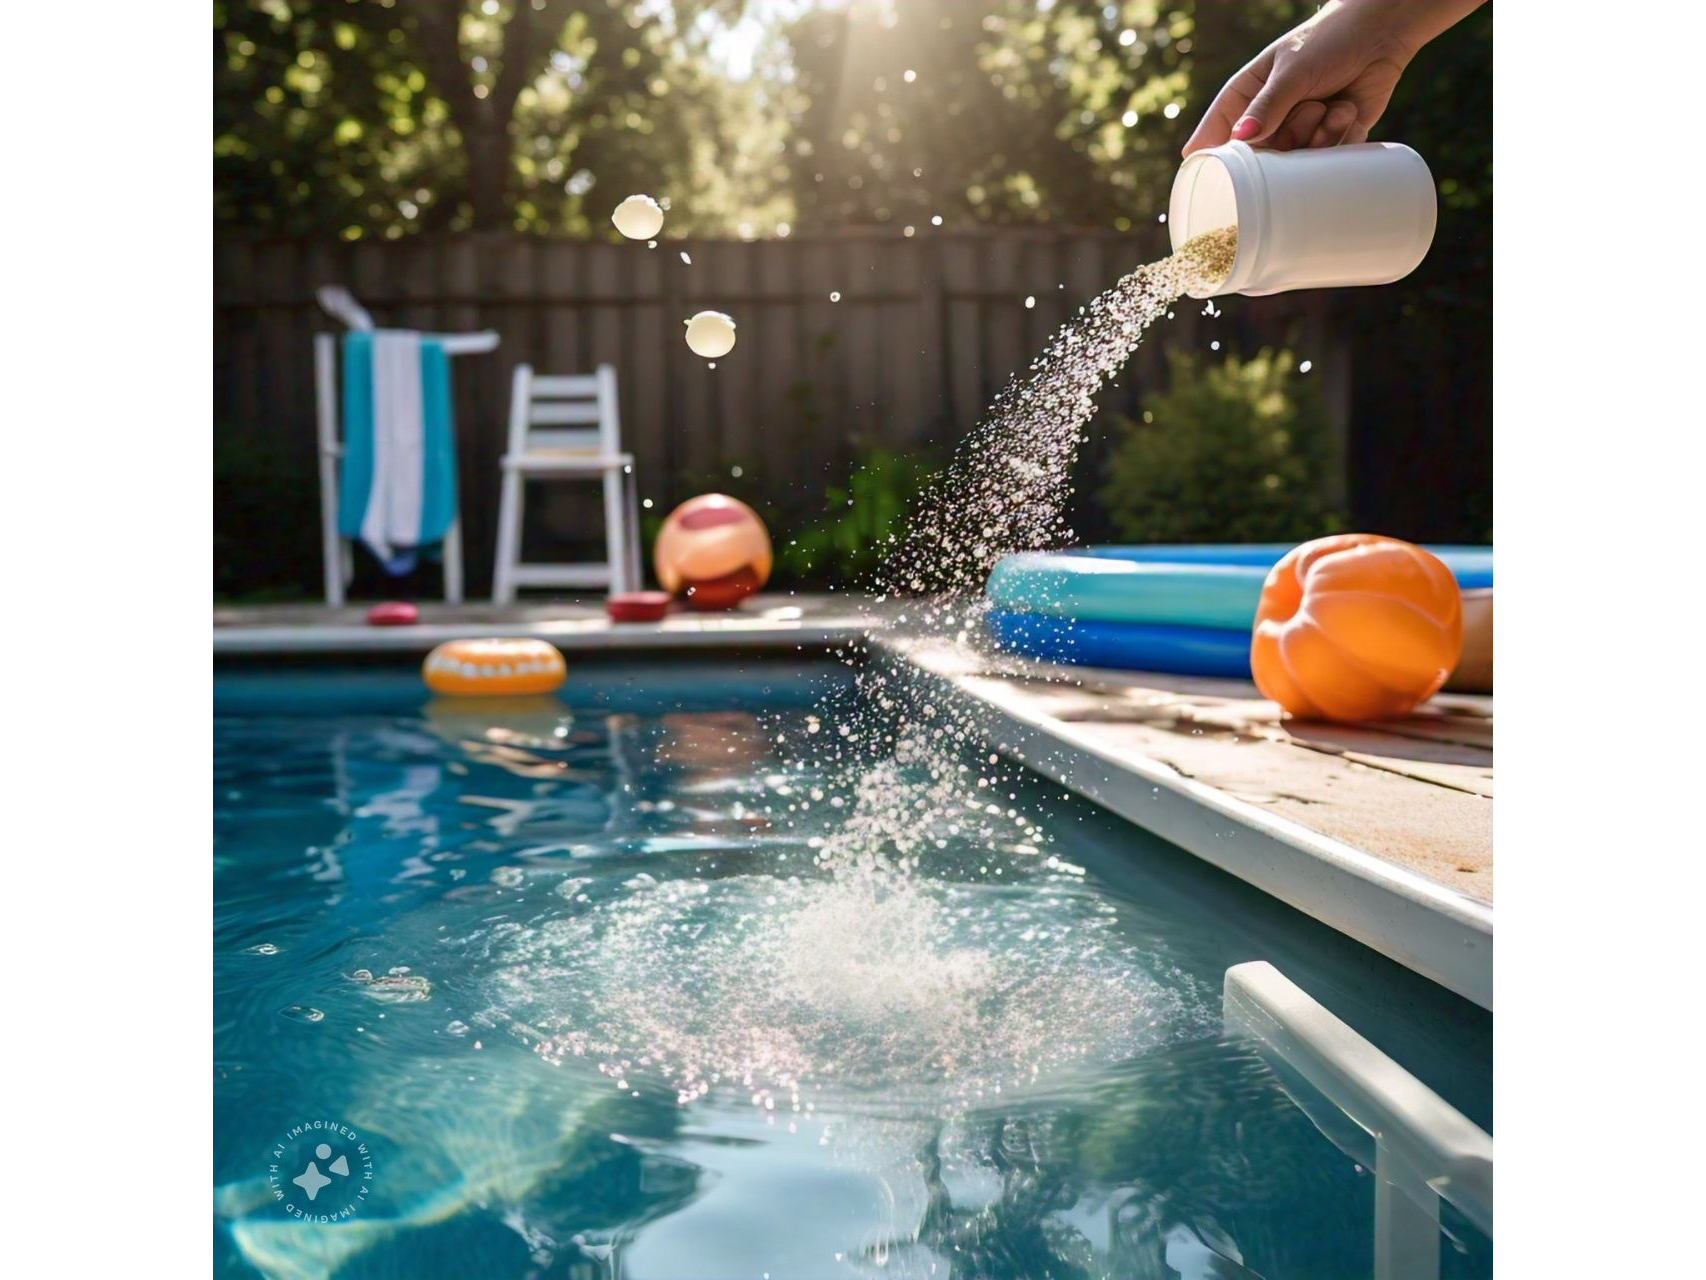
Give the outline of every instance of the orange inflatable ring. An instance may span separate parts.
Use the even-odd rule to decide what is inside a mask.
[[[727,495],[711,494],[689,499],[669,514],[660,530],[654,548],[654,569],[665,592],[684,595],[692,608],[704,610],[729,609],[764,586],[772,570],[772,544],[760,517],[746,504]]]
[[[1349,534],[1313,540],[1288,552],[1269,573],[1263,586],[1252,639],[1251,668],[1260,691],[1300,718],[1348,721],[1401,716],[1437,691],[1459,660],[1464,637],[1460,590],[1451,571],[1434,555],[1412,544],[1375,535]]]
[[[551,693],[561,687],[567,675],[563,656],[553,645],[537,639],[490,638],[449,641],[434,648],[423,663],[422,673],[427,686],[435,692],[450,695],[521,695]]]

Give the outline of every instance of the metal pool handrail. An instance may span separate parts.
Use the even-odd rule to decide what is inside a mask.
[[[1438,1275],[1438,1197],[1449,1201],[1483,1232],[1493,1233],[1493,1143],[1490,1136],[1266,962],[1254,961],[1227,969],[1224,986],[1224,1022],[1229,1033],[1249,1036],[1304,1079],[1374,1140],[1376,1155],[1376,1275],[1384,1280],[1414,1280]]]

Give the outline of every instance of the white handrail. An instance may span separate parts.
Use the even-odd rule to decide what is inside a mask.
[[[364,332],[372,331],[375,327],[371,316],[345,287],[327,284],[316,289],[316,298],[324,310],[352,330]],[[499,345],[500,335],[493,329],[478,332],[451,334],[423,333],[422,337],[438,341],[448,355],[476,354],[492,351]]]
[[[472,333],[454,334],[422,333],[422,338],[439,341],[447,355],[474,354],[488,352],[497,348],[500,342],[500,335],[491,329]]]
[[[1281,1060],[1375,1140],[1376,1153],[1376,1276],[1408,1279],[1438,1275],[1437,1197],[1448,1200],[1482,1231],[1493,1233],[1493,1143],[1490,1136],[1266,962],[1254,961],[1227,969],[1224,987],[1224,1021],[1229,1033],[1248,1035]]]
[[[348,289],[334,285],[326,285],[316,289],[316,297],[321,307],[335,318],[339,319],[349,328],[359,331],[372,331],[374,325],[370,315],[355,299]]]

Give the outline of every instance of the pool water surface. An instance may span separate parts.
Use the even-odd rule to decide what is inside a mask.
[[[562,697],[490,703],[432,699],[410,671],[227,672],[215,682],[215,1245],[218,1274],[230,1277],[980,1277],[1366,1277],[1373,1274],[1373,1177],[1249,1043],[1221,1032],[1221,981],[1230,964],[1267,959],[1483,1127],[1490,1129],[1491,1016],[1034,776],[1002,783],[993,804],[974,785],[994,744],[966,742],[953,780],[877,764],[856,780],[789,772],[779,741],[819,733],[820,699],[844,669],[729,662],[573,669]],[[919,863],[908,875],[823,858],[870,800],[940,793],[952,781],[975,799],[918,806]],[[1491,1243],[1443,1205],[1441,1275],[1490,1275]]]

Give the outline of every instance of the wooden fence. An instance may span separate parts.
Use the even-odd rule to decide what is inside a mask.
[[[1141,237],[1077,230],[997,229],[948,232],[923,227],[915,237],[879,229],[757,242],[664,241],[655,247],[497,234],[354,243],[225,237],[215,248],[215,430],[274,456],[298,482],[314,473],[312,334],[336,327],[314,304],[315,286],[344,283],[383,325],[445,331],[496,329],[503,339],[496,354],[457,358],[455,364],[462,502],[472,591],[488,584],[510,370],[520,361],[548,373],[585,372],[606,361],[618,369],[625,437],[638,460],[640,490],[661,509],[739,467],[743,479],[728,486],[788,515],[821,509],[823,484],[840,482],[861,447],[946,447],[971,427],[1011,373],[1024,367],[1071,312],[1163,246],[1153,229]],[[1131,413],[1160,368],[1164,345],[1203,350],[1217,337],[1229,351],[1289,340],[1312,352],[1327,378],[1328,405],[1343,436],[1349,361],[1328,358],[1331,340],[1319,294],[1239,301],[1211,319],[1190,299],[1101,399],[1103,411]],[[686,349],[682,321],[701,308],[728,311],[738,322],[738,346],[713,367]],[[317,544],[311,519],[300,535],[305,562]]]

